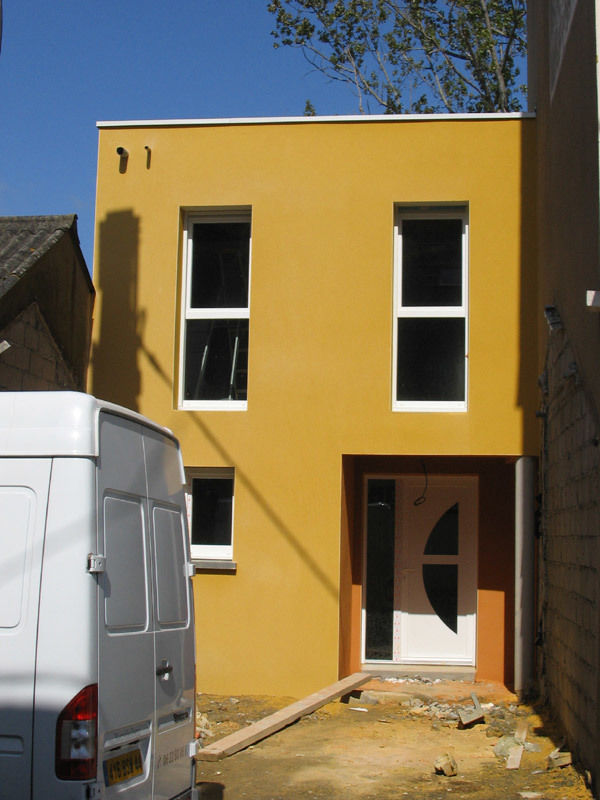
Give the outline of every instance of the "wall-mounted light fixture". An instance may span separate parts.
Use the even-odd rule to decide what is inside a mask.
[[[0,341],[0,355],[11,347],[11,345],[7,340],[4,340]]]
[[[127,149],[121,146],[120,146],[115,149],[119,157],[119,172],[122,173],[126,172],[129,153]]]
[[[151,158],[152,152],[150,147],[146,145],[145,147],[146,155],[146,168],[149,169],[151,164]]]

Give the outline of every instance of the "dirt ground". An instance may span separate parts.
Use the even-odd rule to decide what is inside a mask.
[[[561,744],[561,733],[540,706],[520,704],[504,687],[491,684],[408,679],[394,682],[373,680],[349,697],[330,703],[277,733],[221,761],[196,763],[199,797],[211,800],[287,800],[294,797],[315,800],[380,800],[412,798],[427,800],[447,800],[451,798],[521,800],[592,800],[584,775],[575,765],[547,769],[548,755]],[[199,694],[197,700],[197,726],[204,746],[293,702],[295,698],[245,696],[235,697]],[[474,691],[483,707],[485,721],[461,729],[457,711],[474,707],[470,695]],[[507,769],[507,754],[520,743],[513,738],[517,730],[527,733],[519,769]],[[449,776],[435,771],[436,759],[450,754],[457,765],[457,775]]]

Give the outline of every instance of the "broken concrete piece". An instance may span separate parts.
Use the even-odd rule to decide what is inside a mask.
[[[436,774],[442,774],[448,777],[456,776],[458,772],[457,763],[451,754],[446,753],[435,760],[434,767]]]
[[[569,752],[562,752],[557,748],[548,756],[547,763],[547,769],[562,768],[572,764],[572,754]]]
[[[501,758],[508,758],[512,749],[520,745],[514,736],[507,736],[502,737],[493,748],[495,755]]]
[[[342,700],[349,708],[358,707],[364,707],[370,705],[377,705],[379,701],[374,699],[364,692],[354,692]]]
[[[475,693],[470,694],[474,704],[473,710],[467,709],[460,709],[458,713],[460,722],[458,727],[466,728],[478,722],[484,722],[484,712]]]
[[[195,738],[206,738],[214,735],[214,730],[212,724],[211,724],[207,715],[200,712],[196,712],[196,725]]]

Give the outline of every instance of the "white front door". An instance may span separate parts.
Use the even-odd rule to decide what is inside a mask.
[[[371,478],[367,480],[366,597],[364,619],[364,661],[389,661],[394,663],[474,665],[475,661],[477,578],[477,477],[455,476],[407,476],[400,478]]]

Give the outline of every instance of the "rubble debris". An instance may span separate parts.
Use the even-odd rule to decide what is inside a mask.
[[[508,758],[512,749],[520,745],[521,743],[517,741],[514,735],[505,735],[496,744],[493,749],[496,756],[500,758]]]
[[[458,713],[460,721],[459,727],[466,728],[471,726],[476,723],[484,721],[484,713],[476,694],[472,692],[471,696],[474,705],[473,709],[459,709]]]
[[[434,769],[437,774],[442,774],[448,777],[456,776],[458,773],[458,769],[457,762],[451,754],[447,753],[437,758],[434,764]]]
[[[345,703],[350,707],[354,707],[361,706],[359,707],[379,705],[379,700],[373,693],[359,691],[354,691],[340,700]]]
[[[561,752],[561,746],[559,746],[549,754],[547,761],[547,769],[561,768],[572,765],[572,755],[569,751]]]
[[[207,715],[200,712],[196,712],[196,733],[195,738],[205,739],[214,735],[214,729]]]

